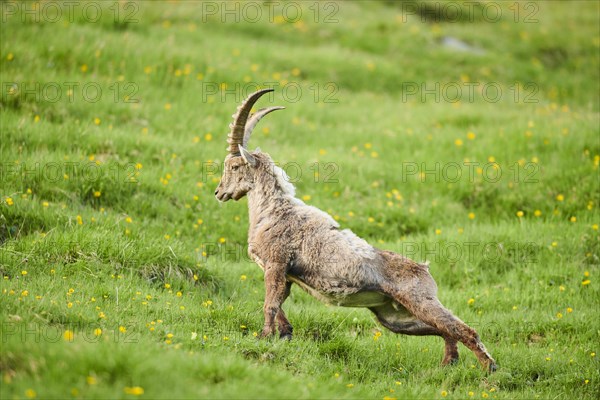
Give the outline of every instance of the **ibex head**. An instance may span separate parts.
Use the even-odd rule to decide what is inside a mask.
[[[270,107],[261,109],[250,115],[250,111],[255,103],[263,95],[274,90],[272,89],[263,89],[252,94],[238,107],[237,111],[233,116],[233,123],[230,124],[230,131],[227,142],[230,144],[228,148],[229,154],[225,157],[223,174],[215,193],[217,200],[224,202],[230,199],[238,200],[248,193],[253,187],[253,180],[254,174],[253,169],[257,167],[258,160],[246,149],[249,140],[253,129],[262,117],[273,111],[282,109],[285,107]]]

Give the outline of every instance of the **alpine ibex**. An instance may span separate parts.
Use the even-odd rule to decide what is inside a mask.
[[[290,293],[291,284],[295,283],[316,298],[330,304],[349,307],[367,307],[372,311],[383,326],[396,333],[411,335],[438,335],[446,341],[443,365],[455,363],[458,359],[457,342],[461,342],[473,352],[486,370],[495,371],[496,365],[475,331],[446,309],[436,297],[437,286],[426,265],[418,263],[396,253],[375,248],[349,230],[340,230],[337,222],[326,213],[295,198],[295,190],[282,169],[276,166],[269,155],[258,150],[251,152],[246,149],[253,129],[260,119],[269,113],[285,107],[268,107],[250,114],[252,107],[260,97],[273,89],[264,89],[251,94],[238,108],[230,125],[228,154],[225,159],[223,175],[215,192],[216,198],[222,202],[232,199],[237,200],[248,194],[249,218],[249,256],[263,269],[265,276],[264,327],[260,337],[266,337],[275,334],[276,324],[281,338],[291,339],[292,327],[281,307]]]

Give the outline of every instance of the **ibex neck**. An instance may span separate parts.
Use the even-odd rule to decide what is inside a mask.
[[[272,171],[262,170],[258,171],[255,177],[254,188],[248,192],[248,200],[250,224],[250,230],[265,219],[281,213],[286,208],[291,206],[295,193],[295,188],[289,181],[283,170],[274,165]]]

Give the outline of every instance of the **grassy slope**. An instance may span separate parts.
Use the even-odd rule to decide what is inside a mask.
[[[123,388],[141,386],[146,397],[403,397],[480,397],[505,398],[594,397],[598,392],[598,286],[598,67],[598,5],[593,2],[539,4],[535,22],[515,22],[506,2],[500,22],[424,23],[412,15],[404,23],[397,3],[354,2],[341,4],[334,17],[339,21],[326,23],[324,5],[315,24],[311,3],[304,3],[302,23],[222,23],[216,18],[203,19],[201,5],[189,3],[140,3],[136,24],[115,24],[108,8],[96,24],[77,17],[73,23],[23,23],[18,16],[3,21],[0,57],[2,80],[0,229],[2,286],[1,394],[8,398],[35,394],[39,397],[134,397]],[[289,108],[260,123],[252,141],[292,169],[299,165],[298,195],[335,216],[341,223],[378,246],[429,259],[444,303],[478,330],[502,369],[490,377],[474,367],[475,358],[463,348],[458,367],[439,368],[443,345],[438,338],[400,337],[381,330],[367,311],[324,307],[296,288],[285,307],[296,329],[294,342],[258,341],[252,335],[261,328],[262,275],[245,257],[246,223],[245,201],[220,207],[211,196],[219,176],[207,174],[207,164],[223,160],[228,119],[242,95],[206,93],[216,84],[238,92],[244,82],[299,84],[303,95],[294,103],[279,90],[273,101]],[[403,94],[407,84],[462,82],[497,83],[505,93],[496,104],[477,99],[452,103]],[[464,175],[456,182],[409,174],[403,161],[432,169],[435,163],[460,163]],[[63,90],[58,102],[22,92],[10,95],[6,82],[17,82],[22,89],[57,82]],[[437,43],[443,34],[462,38],[487,51],[479,56],[446,50]],[[471,182],[464,161],[488,167],[492,156],[503,176],[493,183],[477,172]],[[84,101],[81,88],[90,82],[99,84],[103,92],[98,102]],[[534,103],[524,102],[527,82],[535,85]],[[516,82],[524,85],[518,102],[513,97]],[[137,104],[125,100],[135,84]],[[66,81],[80,84],[68,97]],[[457,247],[462,253],[458,259],[448,252]]]

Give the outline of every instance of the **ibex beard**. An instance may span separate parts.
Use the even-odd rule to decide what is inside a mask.
[[[262,117],[284,107],[268,107],[250,114],[250,110],[260,97],[273,89],[264,89],[251,94],[238,108],[230,125],[228,154],[225,159],[223,175],[214,195],[221,202],[248,196],[249,218],[248,251],[250,256],[264,271],[265,290],[264,315],[265,320],[261,337],[273,336],[278,328],[280,338],[291,339],[293,328],[281,307],[294,283],[318,299],[329,304],[350,307],[365,307],[372,311],[382,325],[393,332],[411,335],[433,335],[442,337],[446,343],[442,365],[454,364],[458,359],[458,341],[474,352],[483,367],[490,372],[496,370],[496,364],[474,330],[446,309],[437,298],[437,287],[427,265],[418,263],[396,253],[375,248],[349,230],[341,230],[338,223],[326,213],[295,198],[295,190],[282,169],[276,166],[269,155],[258,150],[251,152],[246,148],[253,129]]]

